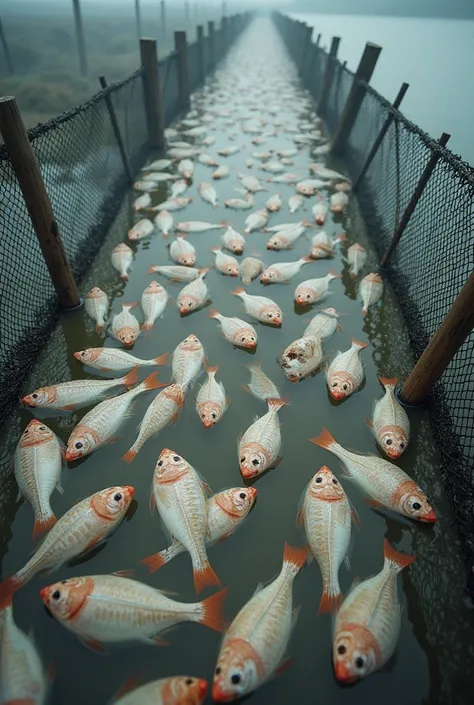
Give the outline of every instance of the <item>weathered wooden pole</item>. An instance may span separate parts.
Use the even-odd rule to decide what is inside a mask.
[[[209,67],[213,68],[215,64],[215,58],[214,35],[214,21],[208,21],[208,43]]]
[[[316,42],[316,47],[320,48],[319,47],[322,36],[322,33],[318,33],[318,34]]]
[[[396,230],[388,247],[381,261],[380,266],[382,268],[386,267],[390,260],[392,255],[396,248],[409,222],[419,200],[440,157],[440,153],[436,150],[430,158],[407,206],[397,226]],[[438,141],[440,146],[444,147],[450,139],[450,135],[444,132]]]
[[[161,100],[161,95],[157,48],[157,42],[153,39],[144,38],[140,40],[140,46],[141,64],[144,70],[143,78],[143,82],[148,133],[148,139],[151,147],[160,150],[164,149],[165,144],[164,129],[163,106]]]
[[[198,50],[197,54],[198,58],[198,66],[199,84],[204,83],[206,75],[205,54],[205,46],[204,29],[203,25],[197,25],[197,34]]]
[[[466,283],[456,298],[444,320],[431,339],[403,386],[399,396],[401,402],[413,406],[418,406],[424,402],[436,383],[447,367],[474,327],[474,273],[471,273]]]
[[[361,106],[366,93],[365,88],[361,83],[361,81],[369,82],[374,70],[382,48],[378,45],[368,42],[366,45],[354,78],[352,86],[347,99],[332,142],[331,149],[331,154],[339,154],[343,152],[358,115]]]
[[[393,113],[389,112],[386,120],[374,142],[365,162],[356,178],[353,186],[353,190],[356,191],[370,166],[394,118]],[[408,89],[409,84],[404,82],[401,87],[392,105],[393,109],[398,109]]]
[[[14,74],[14,68],[9,48],[4,32],[2,20],[0,18],[0,40],[2,44],[5,60],[8,72],[12,75]]]
[[[320,115],[325,111],[331,88],[335,72],[337,55],[340,43],[340,37],[334,36],[331,41],[331,45],[326,67],[321,94],[317,111]]]
[[[304,25],[303,40],[302,61],[301,59],[300,74],[303,79],[305,76],[308,59],[310,51],[313,29],[310,25]]]
[[[80,3],[80,0],[73,0],[73,4],[75,25],[76,37],[79,57],[80,71],[83,76],[86,76],[88,72],[85,43]]]
[[[137,35],[139,42],[142,35],[141,11],[140,3],[140,0],[135,0],[135,15],[136,19]]]
[[[162,36],[166,35],[167,31],[166,22],[166,7],[165,0],[161,0],[161,30]]]
[[[105,93],[104,98],[109,115],[112,127],[118,146],[127,178],[130,184],[132,184],[134,179],[128,157],[125,149],[123,140],[117,119],[114,106],[111,98],[110,93]],[[105,76],[99,76],[99,81],[102,89],[106,89],[108,86]]]
[[[54,287],[58,296],[61,307],[65,309],[73,309],[80,305],[81,301],[53,212],[50,200],[43,181],[38,163],[14,97],[5,96],[0,98],[0,130],[22,193]]]
[[[174,33],[175,49],[177,53],[177,65],[178,79],[179,99],[180,109],[184,111],[189,109],[190,105],[190,89],[189,76],[188,53],[186,31],[175,31]]]

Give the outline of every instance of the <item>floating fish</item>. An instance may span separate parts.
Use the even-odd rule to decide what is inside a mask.
[[[312,237],[310,257],[314,259],[323,259],[332,256],[336,245],[347,240],[346,236],[344,234],[340,234],[335,238],[331,238],[325,231],[321,231]]]
[[[121,349],[111,348],[91,348],[75,352],[74,357],[85,365],[103,372],[118,371],[124,371],[136,367],[155,366],[166,365],[168,360],[168,353],[165,353],[158,357],[146,360],[140,359]]]
[[[309,166],[310,171],[318,175],[320,179],[331,181],[343,180],[347,181],[347,177],[340,173],[334,170],[327,168],[324,164],[320,163],[314,163]]]
[[[170,167],[173,163],[173,159],[161,159],[154,161],[146,167],[143,167],[142,171],[156,171],[160,172]]]
[[[222,334],[228,341],[237,346],[249,349],[256,349],[258,338],[255,329],[248,323],[236,317],[226,317],[212,309],[209,317],[218,320],[221,325]]]
[[[208,268],[202,270],[198,278],[188,284],[183,288],[178,296],[177,303],[180,313],[181,314],[187,314],[197,310],[206,304],[209,295],[209,291],[204,278],[209,270]]]
[[[171,185],[171,196],[172,200],[177,199],[188,190],[189,186],[188,182],[184,179],[180,179]],[[176,206],[173,210],[180,210]],[[188,202],[192,201],[191,197]],[[188,200],[187,198],[183,200]]]
[[[119,699],[114,701],[114,705],[202,705],[206,696],[207,690],[207,682],[203,679],[199,679],[186,676],[174,676],[153,681],[125,693]]]
[[[152,222],[145,218],[137,222],[128,232],[128,237],[130,241],[137,241],[145,238],[151,235],[154,231],[154,226]]]
[[[293,227],[288,227],[273,234],[269,239],[267,243],[266,248],[270,250],[279,250],[291,248],[296,241],[304,234],[307,228],[313,226],[308,222],[304,220],[300,223],[294,224]]]
[[[141,299],[141,307],[145,316],[145,321],[142,327],[143,331],[148,331],[152,330],[154,323],[158,317],[160,317],[165,309],[169,299],[168,294],[164,288],[157,281],[152,281],[143,292]]]
[[[279,361],[287,378],[292,382],[298,382],[316,373],[320,368],[323,361],[323,356],[322,343],[320,338],[311,336],[306,336],[292,342],[285,350],[281,356]]]
[[[268,190],[264,188],[260,182],[256,177],[239,173],[238,176],[241,182],[243,187],[249,192],[254,194],[263,191]]]
[[[189,221],[187,222],[182,222],[177,224],[177,229],[183,232],[205,232],[211,230],[227,228],[228,226],[227,222],[223,221],[218,224],[214,224],[206,222],[198,221]]]
[[[304,203],[304,199],[302,195],[298,194],[294,194],[296,195],[293,195],[289,198],[288,203],[289,209],[291,214],[293,214],[300,208],[301,208]]]
[[[277,460],[281,445],[281,436],[278,412],[286,403],[283,399],[267,399],[268,409],[266,414],[258,418],[244,433],[238,444],[238,453],[240,469],[243,478],[250,479],[259,475],[272,466]]]
[[[253,280],[257,278],[263,270],[264,266],[262,262],[258,258],[252,257],[246,257],[240,264],[239,269],[239,273],[243,284],[250,284]]]
[[[268,182],[277,183],[295,184],[299,181],[301,177],[295,174],[291,173],[286,173],[282,174],[279,174],[268,179]]]
[[[334,400],[339,400],[344,399],[358,389],[364,378],[364,372],[360,358],[360,351],[369,346],[352,338],[350,350],[343,352],[339,352],[329,366],[326,372],[327,385],[330,393]]]
[[[115,339],[119,341],[124,347],[129,347],[133,346],[140,333],[140,328],[138,320],[129,311],[137,304],[133,303],[128,303],[126,304],[122,304],[122,308],[121,312],[115,315],[112,320],[112,333]]]
[[[155,218],[154,221],[158,229],[163,235],[163,237],[169,237],[171,229],[172,231],[174,221],[172,216],[169,211],[165,210],[161,210]]]
[[[263,228],[267,224],[268,220],[268,213],[265,208],[249,215],[246,219],[245,224],[245,228],[244,233],[248,234],[253,231]]]
[[[151,205],[152,201],[151,197],[149,193],[145,193],[137,198],[136,198],[133,204],[133,208],[136,212],[147,209]]]
[[[297,261],[292,262],[276,263],[271,265],[263,271],[260,278],[262,283],[266,284],[275,283],[285,283],[291,280],[300,270],[303,265],[312,261],[310,257],[304,256]]]
[[[370,273],[363,278],[360,283],[359,292],[362,298],[363,306],[362,311],[363,315],[367,314],[369,306],[371,306],[378,302],[383,293],[383,281],[380,275],[376,273]]]
[[[202,423],[205,428],[211,428],[220,420],[227,408],[228,402],[223,384],[216,381],[215,376],[219,368],[218,366],[212,367],[208,366],[205,361],[205,368],[208,375],[207,381],[201,386],[196,399],[196,410]]]
[[[330,198],[330,208],[333,213],[343,213],[347,206],[349,202],[349,198],[346,192],[338,191],[332,194]]]
[[[295,302],[301,305],[311,305],[322,300],[328,294],[330,282],[335,279],[341,278],[341,275],[336,273],[332,268],[326,276],[318,278],[307,280],[298,285],[295,290],[294,298]]]
[[[92,319],[96,321],[96,331],[99,335],[104,331],[106,323],[106,319],[109,308],[109,300],[107,294],[98,287],[93,287],[86,296],[85,301],[85,311]]]
[[[216,269],[223,274],[229,276],[238,276],[239,272],[239,264],[237,260],[233,257],[223,252],[221,247],[215,247],[210,250],[215,256]]]
[[[223,165],[217,168],[212,174],[212,178],[216,180],[225,178],[229,176],[230,172],[229,166]]]
[[[347,252],[347,261],[350,266],[349,272],[352,277],[356,277],[364,266],[366,262],[367,258],[367,253],[365,249],[361,244],[356,242],[349,246]]]
[[[280,393],[277,387],[263,372],[261,368],[261,362],[246,365],[251,374],[251,382],[243,388],[252,393],[255,397],[264,401],[274,398],[280,398]]]
[[[314,195],[317,191],[326,187],[327,185],[326,183],[320,180],[316,179],[307,179],[302,181],[299,181],[296,185],[297,192],[305,196],[310,196]]]
[[[281,326],[283,321],[283,315],[279,306],[268,297],[257,296],[246,293],[242,287],[237,287],[232,293],[240,298],[243,302],[246,313],[260,322],[274,325]]]
[[[403,407],[398,401],[394,395],[394,391],[398,382],[397,377],[393,379],[378,377],[385,390],[384,396],[375,403],[373,411],[372,420],[368,422],[374,433],[376,439],[378,443],[383,450],[391,459],[396,460],[403,454],[407,447],[410,435],[410,424],[409,419]]]
[[[125,243],[121,243],[115,247],[111,255],[111,261],[113,266],[120,274],[123,280],[128,280],[128,270],[129,270],[133,260],[133,252]]]
[[[173,353],[171,358],[172,366],[172,379],[181,386],[184,392],[194,381],[199,373],[204,361],[204,350],[202,345],[198,338],[193,334],[189,334],[176,348]]]
[[[148,180],[141,180],[143,181],[138,181],[133,184],[133,189],[136,191],[149,193],[158,190],[158,183]]]
[[[152,211],[161,211],[165,210],[170,211],[174,211],[181,210],[187,207],[192,201],[192,197],[175,197],[163,202],[156,206],[151,208]]]
[[[242,254],[246,241],[244,237],[230,226],[228,228],[222,236],[221,240],[225,248],[234,253],[239,255]]]
[[[248,210],[252,208],[253,204],[253,195],[249,193],[245,199],[236,198],[232,198],[225,201],[224,204],[226,207],[231,208],[238,210]]]
[[[322,309],[315,317],[314,315],[304,332],[304,337],[306,336],[319,337],[322,341],[332,336],[340,324],[338,322],[339,313],[333,308]]]
[[[232,145],[225,147],[218,150],[219,155],[228,157],[233,155],[240,151],[240,147],[239,147],[235,145]]]
[[[327,216],[329,212],[329,208],[325,202],[320,200],[315,204],[313,205],[312,209],[312,213],[316,223],[320,226],[323,226],[326,220]]]
[[[193,281],[199,277],[202,270],[197,269],[181,265],[151,265],[148,271],[148,274],[156,273],[161,274],[174,281],[181,282],[186,282]]]
[[[202,199],[207,202],[211,204],[213,207],[217,207],[218,203],[217,202],[217,193],[215,189],[214,189],[212,185],[206,182],[202,182],[198,187],[198,192]]]
[[[196,251],[193,245],[186,240],[184,235],[176,237],[171,244],[169,252],[172,259],[179,264],[188,267],[194,267],[196,260]]]
[[[218,167],[218,164],[214,157],[206,153],[201,153],[198,158],[198,161],[206,166],[214,167]]]

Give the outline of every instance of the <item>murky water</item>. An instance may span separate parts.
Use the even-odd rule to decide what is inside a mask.
[[[121,439],[63,471],[64,496],[54,493],[51,504],[58,517],[83,497],[110,485],[132,484],[136,489],[133,511],[109,542],[74,565],[63,567],[50,577],[36,577],[15,596],[14,611],[18,626],[33,633],[45,664],[54,663],[56,674],[49,701],[55,705],[109,702],[127,677],[138,675],[144,680],[185,673],[211,680],[221,637],[200,625],[181,625],[169,634],[170,647],[156,648],[135,643],[111,648],[104,658],[89,650],[47,614],[39,597],[40,587],[67,577],[135,568],[137,578],[156,587],[176,591],[184,602],[195,600],[189,556],[183,555],[150,577],[138,560],[166,546],[167,539],[158,518],[150,516],[148,503],[154,466],[162,447],[173,448],[200,471],[214,491],[241,484],[235,439],[266,407],[241,389],[250,379],[245,364],[257,359],[292,404],[281,411],[283,463],[257,480],[258,502],[244,525],[226,542],[210,549],[210,559],[223,584],[230,587],[225,614],[231,619],[252,594],[257,584],[275,576],[280,570],[284,542],[302,546],[306,539],[294,523],[303,488],[323,463],[341,475],[335,457],[307,442],[325,426],[346,446],[364,452],[379,452],[364,421],[381,391],[376,375],[404,377],[412,364],[406,334],[396,301],[388,286],[381,301],[364,320],[355,286],[339,253],[332,259],[306,265],[290,284],[264,288],[257,280],[246,290],[272,297],[284,311],[282,330],[256,325],[260,342],[254,356],[231,346],[219,333],[217,322],[208,318],[209,307],[182,319],[171,302],[149,336],[139,338],[133,351],[138,357],[150,358],[171,350],[192,331],[203,342],[210,364],[220,366],[219,375],[232,402],[221,423],[212,430],[203,429],[193,404],[203,374],[189,393],[179,421],[146,444],[130,467],[120,459],[136,438],[136,428],[155,392],[138,397],[133,418],[124,423]],[[434,528],[377,513],[366,505],[359,490],[349,482],[342,482],[361,519],[360,532],[354,531],[350,570],[341,568],[341,587],[347,593],[355,577],[364,578],[381,570],[384,536],[400,550],[415,554],[416,560],[398,581],[403,606],[402,629],[395,656],[382,671],[349,688],[336,683],[331,664],[331,617],[316,617],[322,581],[315,561],[295,581],[294,604],[303,606],[287,651],[295,659],[290,669],[252,694],[252,702],[270,705],[298,702],[417,704],[472,703],[468,684],[473,682],[473,611],[463,594],[463,568],[425,411],[410,412],[413,440],[399,463],[427,492],[440,518]],[[322,373],[295,386],[285,379],[276,355],[301,334],[314,311],[302,314],[293,307],[294,286],[309,277],[325,275],[331,266],[344,275],[332,284],[327,303],[343,313],[343,330],[327,342],[326,351],[331,359],[337,349],[347,349],[353,336],[371,344],[362,354],[366,377],[362,390],[341,404],[331,403]],[[238,177],[252,151],[293,147],[291,137],[281,132],[257,148],[250,143],[251,135],[240,133],[238,117],[249,110],[245,105],[282,74],[291,82],[297,81],[273,27],[264,19],[256,22],[229,56],[228,67],[241,66],[241,85],[232,78],[236,96],[228,107],[235,124],[216,118],[211,131],[217,138],[209,153],[232,143],[243,148],[237,155],[219,160],[232,168],[231,178],[216,183],[220,202],[237,195]],[[92,284],[101,286],[113,300],[112,313],[119,312],[121,302],[138,300],[151,278],[146,274],[150,264],[168,264],[167,242],[158,236],[134,246],[135,258],[129,282],[124,284],[110,265],[110,253],[136,219],[131,212],[131,193],[82,287],[85,293]],[[41,385],[88,376],[72,355],[77,350],[104,344],[91,323],[81,311],[63,317],[30,380],[25,383],[25,393]],[[15,503],[16,485],[11,476],[3,484],[2,576],[7,577],[24,565],[34,547],[32,539],[33,514],[28,503]],[[216,209],[201,201],[196,190],[199,181],[210,180],[210,169],[196,162],[192,206],[176,215],[176,220],[205,220],[217,223],[224,218],[241,232],[248,212]],[[239,299],[228,294],[240,281],[212,271],[207,275],[213,307],[226,315],[247,318]],[[249,235],[245,255],[260,254],[266,263],[293,260],[309,252],[309,238],[302,237],[290,253],[266,252],[266,235],[259,232]],[[354,202],[347,216],[337,221],[330,217],[325,229],[332,235],[343,231],[369,248],[368,272],[377,264]],[[33,414],[18,410],[2,436],[2,461],[12,455],[19,435]],[[269,184],[270,193],[279,192],[285,205],[280,213],[271,216],[270,224],[311,217],[312,199],[294,216],[289,216],[287,202],[293,187]],[[211,247],[219,244],[220,231],[191,235],[200,267],[212,264]],[[87,409],[65,416],[48,415],[48,423],[64,442]],[[310,157],[305,146],[288,169],[307,176]],[[285,124],[298,121],[292,105],[280,105],[279,119]],[[262,100],[258,114],[270,124],[276,118],[267,112],[268,100]],[[174,301],[182,285],[161,278]],[[263,206],[269,193],[256,194],[254,211]],[[224,71],[217,77],[224,89],[230,77]],[[165,188],[152,197],[156,204],[168,194]],[[265,178],[256,161],[249,173]],[[160,369],[160,378],[167,381],[170,367]],[[219,96],[219,86],[211,82],[211,96]],[[105,345],[116,346],[111,337]]]

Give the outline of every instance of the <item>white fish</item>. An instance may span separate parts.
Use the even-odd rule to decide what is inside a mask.
[[[196,251],[193,245],[186,240],[184,235],[176,237],[171,243],[169,252],[172,259],[179,264],[184,266],[193,267],[196,261]]]
[[[216,138],[214,135],[210,135],[205,138],[202,143],[206,146],[208,146],[208,147],[212,145],[216,142]]]
[[[339,313],[333,308],[322,309],[316,316],[314,316],[311,320],[305,330],[303,336],[307,336],[318,337],[324,340],[332,336],[338,327],[340,328],[338,321]]]
[[[327,386],[332,397],[336,400],[340,400],[347,397],[358,389],[364,378],[364,372],[360,358],[360,351],[369,346],[352,338],[351,343],[351,348],[347,351],[338,353],[326,371]]]
[[[160,679],[149,682],[123,694],[121,694],[118,700],[114,700],[114,705],[178,705],[188,703],[191,705],[202,705],[204,701],[207,691],[207,682],[202,679],[193,678],[188,676],[175,676]]]
[[[251,375],[250,383],[243,388],[251,392],[255,397],[265,401],[272,399],[280,398],[280,393],[277,386],[262,371],[260,362],[247,365]]]
[[[188,388],[194,381],[199,373],[204,361],[204,350],[202,345],[198,338],[193,334],[189,334],[176,348],[173,353],[171,358],[172,366],[172,379],[186,392]]]
[[[246,158],[245,160],[245,164],[247,168],[252,168],[254,163],[254,160],[251,158]]]
[[[183,132],[184,135],[192,137],[196,137],[205,135],[207,132],[207,128],[204,126],[195,126],[190,129]]]
[[[239,273],[243,284],[250,284],[252,280],[256,279],[263,270],[264,266],[262,262],[258,258],[252,257],[246,257],[240,264],[239,269]]]
[[[242,287],[238,287],[232,293],[240,298],[243,302],[246,313],[260,322],[274,325],[281,326],[283,321],[283,315],[281,309],[274,301],[267,297],[251,295],[245,292]]]
[[[90,367],[104,372],[115,371],[122,371],[136,367],[166,365],[168,360],[168,354],[165,353],[158,357],[146,360],[140,359],[121,349],[117,348],[91,348],[75,352],[74,357],[80,362]]]
[[[235,145],[231,145],[224,148],[222,148],[218,150],[218,154],[222,156],[230,156],[235,154],[240,151],[240,147],[239,147]]]
[[[201,153],[198,158],[198,161],[206,166],[218,167],[218,164],[214,157],[206,153]]]
[[[333,213],[342,213],[346,208],[349,202],[348,194],[342,191],[338,191],[332,194],[330,198],[330,208]]]
[[[188,221],[186,222],[181,222],[176,225],[177,229],[183,232],[205,232],[211,230],[227,228],[228,226],[227,221],[222,221],[218,224],[214,224],[206,222],[200,221]]]
[[[277,460],[281,445],[281,438],[280,423],[278,417],[278,412],[286,403],[283,399],[267,399],[268,409],[266,414],[258,418],[244,433],[238,444],[238,454],[240,469],[243,478],[249,479],[256,477],[272,466]]]
[[[302,195],[299,194],[295,194],[290,197],[288,201],[289,209],[290,209],[290,213],[293,214],[300,208],[301,208],[304,203],[304,199]]]
[[[317,191],[327,187],[327,183],[323,181],[316,179],[306,179],[297,183],[296,187],[298,192],[299,193],[305,196],[309,196],[313,195]]]
[[[285,166],[280,162],[276,161],[273,161],[265,163],[261,166],[261,169],[265,171],[270,173],[277,174],[282,172],[285,170]]]
[[[222,165],[217,168],[212,174],[212,178],[216,180],[225,178],[229,176],[230,172],[230,168],[226,165]]]
[[[138,181],[133,184],[133,189],[140,192],[144,192],[149,193],[158,190],[158,183],[147,180],[141,180],[143,181]]]
[[[167,140],[170,141],[179,137],[179,132],[174,128],[166,128],[164,131],[164,135]]]
[[[264,161],[269,159],[273,156],[271,151],[266,151],[268,152],[252,152],[252,157],[258,160]]]
[[[364,247],[360,243],[356,242],[348,247],[347,254],[347,261],[350,266],[349,272],[352,277],[356,277],[364,266],[366,262],[367,258],[367,253]]]
[[[286,173],[284,174],[280,174],[268,179],[269,182],[278,183],[283,183],[290,184],[297,183],[301,177],[295,174],[291,173]]]
[[[320,369],[323,359],[322,341],[319,337],[305,336],[292,342],[285,350],[281,356],[279,361],[287,378],[292,382],[299,382],[308,377],[314,374]]]
[[[153,162],[147,166],[142,168],[142,171],[160,171],[164,170],[168,168],[173,164],[173,160],[169,159],[160,159]]]
[[[106,324],[106,319],[109,307],[109,299],[105,292],[98,287],[92,287],[85,299],[85,311],[92,319],[96,321],[96,332],[100,335],[103,331]]]
[[[265,232],[278,232],[296,227],[299,223],[292,222],[290,223],[284,223],[271,226],[264,229]],[[305,222],[306,221],[301,221],[301,223]]]
[[[200,270],[191,267],[176,265],[151,265],[148,271],[148,274],[156,273],[161,274],[174,281],[187,282],[195,280],[200,275]]]
[[[208,317],[218,320],[221,325],[222,334],[228,341],[237,346],[249,349],[255,349],[257,345],[258,339],[255,329],[248,323],[236,317],[226,317],[212,309]]]
[[[277,250],[290,249],[293,245],[305,232],[308,227],[312,227],[311,223],[303,220],[292,227],[289,227],[277,232],[271,236],[267,242],[266,247],[269,250]]]
[[[171,186],[171,195],[172,199],[178,198],[188,190],[189,186],[188,182],[183,179],[174,182]]]
[[[374,305],[381,297],[383,293],[383,281],[380,275],[376,273],[370,273],[363,278],[360,283],[359,292],[362,298],[363,306],[362,313],[366,316],[369,306]]]
[[[209,293],[207,285],[204,278],[208,271],[208,267],[207,269],[200,270],[200,274],[198,278],[188,284],[183,288],[178,296],[177,303],[180,313],[181,314],[187,314],[200,308],[205,305],[209,297]]]
[[[252,208],[253,204],[253,198],[252,194],[248,194],[245,199],[235,198],[228,199],[224,202],[224,206],[238,210],[248,210]]]
[[[341,275],[336,273],[332,268],[326,276],[318,278],[307,280],[298,285],[295,291],[294,298],[295,302],[301,305],[312,305],[312,304],[320,301],[328,294],[330,282],[341,277]]]
[[[281,157],[289,158],[297,155],[299,151],[295,148],[288,148],[290,149],[277,150],[277,155]]]
[[[132,346],[135,342],[139,335],[140,329],[138,320],[129,311],[137,304],[133,303],[128,304],[122,304],[122,309],[120,313],[114,315],[112,322],[112,334],[123,346],[128,347]]]
[[[379,380],[384,387],[385,391],[384,396],[375,403],[372,416],[372,421],[367,420],[374,433],[376,439],[379,445],[390,458],[394,460],[398,459],[406,449],[410,436],[410,424],[409,419],[403,407],[398,401],[394,393],[398,380],[397,378],[387,378],[379,377]]]
[[[167,172],[162,172],[152,171],[151,173],[146,175],[142,177],[144,181],[149,181],[156,184],[161,183],[168,181],[176,180],[178,177],[174,175]]]
[[[138,197],[133,203],[133,207],[136,212],[146,209],[147,207],[151,205],[152,201],[151,197],[148,192],[143,194],[143,195]]]
[[[303,265],[312,261],[310,257],[303,256],[299,260],[292,262],[274,263],[264,270],[261,275],[261,280],[263,284],[278,283],[284,283],[290,281],[300,270]]]
[[[125,243],[121,243],[115,247],[111,254],[111,261],[113,266],[120,274],[123,279],[128,280],[128,270],[129,270],[133,260],[133,252]]]
[[[175,211],[183,209],[187,207],[192,201],[192,197],[175,197],[163,202],[156,206],[151,208],[152,211],[161,211],[165,210],[170,211]]]
[[[173,147],[168,150],[168,155],[174,158],[182,160],[187,159],[191,159],[195,157],[200,153],[200,149],[192,147],[187,148],[177,147]]]
[[[173,217],[170,212],[166,210],[162,210],[157,215],[154,220],[155,224],[164,237],[169,237],[170,232],[173,228],[173,224],[174,222]]]
[[[315,220],[318,225],[323,226],[329,212],[329,209],[327,205],[323,200],[319,200],[312,208],[312,213]]]
[[[239,255],[242,254],[246,241],[244,237],[230,226],[229,226],[225,232],[221,237],[221,240],[225,248],[234,253]]]
[[[168,302],[168,294],[164,288],[157,281],[152,281],[143,292],[141,299],[141,307],[145,316],[145,320],[142,327],[143,331],[149,331],[151,330],[156,319],[161,316]]]
[[[239,173],[238,175],[241,182],[244,188],[251,193],[256,193],[261,191],[265,191],[268,189],[265,189],[257,178],[252,176]]]
[[[336,238],[332,238],[324,231],[315,234],[312,238],[310,256],[314,259],[323,259],[332,256],[334,253],[334,249],[336,245],[347,240],[346,236],[343,234],[339,234]]]
[[[309,165],[310,171],[316,174],[322,179],[330,181],[336,181],[343,180],[347,181],[347,177],[340,173],[334,170],[327,168],[324,164],[320,163],[314,163]]]
[[[134,225],[128,232],[128,237],[130,241],[137,241],[145,238],[151,235],[154,231],[154,226],[152,222],[148,219],[144,218]]]
[[[215,376],[219,370],[218,366],[212,367],[204,363],[208,377],[205,383],[201,386],[197,396],[195,406],[201,422],[205,428],[211,428],[221,419],[228,406],[228,402],[223,384],[216,381]]]
[[[270,212],[275,212],[279,211],[282,205],[282,202],[279,194],[274,194],[267,200],[265,205],[266,209]]]
[[[267,224],[268,220],[268,215],[267,210],[263,209],[251,214],[246,218],[245,225],[244,233],[248,234],[253,231],[263,228]]]
[[[189,159],[184,159],[178,163],[178,172],[187,180],[192,179],[194,172],[194,163]]]
[[[217,207],[217,194],[216,190],[212,186],[212,185],[206,182],[201,182],[198,187],[198,192],[202,199],[207,202],[211,204],[213,207]]]
[[[239,264],[237,260],[233,257],[224,253],[220,247],[214,247],[211,251],[215,256],[216,269],[223,274],[229,276],[238,276],[239,270]]]

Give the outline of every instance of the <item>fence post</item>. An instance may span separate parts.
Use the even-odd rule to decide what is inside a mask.
[[[203,25],[198,25],[197,28],[198,55],[198,61],[199,69],[198,73],[199,77],[199,84],[205,83],[206,71],[205,64],[204,33],[204,29]]]
[[[140,0],[135,0],[135,15],[136,17],[137,35],[139,41],[142,35],[141,20],[141,15]]]
[[[215,60],[214,37],[214,21],[208,21],[208,36],[209,58],[209,66],[212,70],[215,64]]]
[[[189,109],[190,105],[190,94],[189,75],[188,54],[186,32],[184,31],[174,31],[175,49],[178,54],[177,59],[178,79],[179,99],[180,109],[184,111]]]
[[[75,21],[76,38],[77,42],[81,75],[86,76],[88,72],[85,43],[80,4],[80,0],[73,0],[74,17]]]
[[[141,64],[144,70],[143,80],[148,133],[148,137],[151,147],[160,150],[165,147],[164,128],[163,109],[161,97],[160,83],[156,40],[152,39],[140,39],[140,46]]]
[[[10,52],[6,38],[4,32],[2,20],[0,18],[0,40],[2,44],[4,53],[5,61],[8,71],[12,76],[14,73],[14,69],[12,60]]]
[[[390,243],[381,261],[380,266],[382,268],[386,267],[402,236],[409,222],[419,200],[440,157],[439,152],[434,152],[430,158],[407,206],[402,216]],[[437,143],[442,147],[446,145],[450,138],[450,134],[443,133]]]
[[[123,141],[110,93],[106,93],[104,97],[106,105],[109,115],[112,127],[119,149],[124,167],[127,178],[131,185],[133,182],[133,175]],[[102,89],[106,89],[108,86],[105,76],[99,76],[99,81]]]
[[[318,34],[316,42],[316,47],[320,48],[319,47],[322,36],[322,33],[318,33]]]
[[[307,62],[308,61],[309,49],[311,45],[312,35],[313,31],[313,27],[308,25],[304,25],[304,35],[303,44],[302,59],[300,69],[300,75],[303,79],[305,77]]]
[[[428,344],[403,386],[399,396],[401,403],[417,406],[424,402],[439,378],[445,370],[474,327],[474,273],[472,273],[455,300],[448,313]]]
[[[331,45],[326,67],[320,99],[317,110],[320,115],[325,111],[335,72],[336,62],[340,41],[340,37],[334,36],[331,41]]]
[[[365,88],[359,83],[362,81],[369,82],[382,49],[379,45],[367,42],[354,78],[353,83],[344,107],[331,147],[331,154],[340,154],[344,149],[356,120],[365,95]]]
[[[161,0],[161,30],[162,36],[166,36],[167,32],[166,23],[166,9],[165,0]]]
[[[364,164],[361,169],[353,185],[353,191],[356,191],[360,184],[375,156],[392,122],[394,118],[393,113],[390,112],[378,136],[377,136]],[[398,109],[408,89],[409,84],[404,82],[401,87],[392,105],[393,109]]]
[[[58,296],[61,307],[65,309],[73,309],[80,305],[81,301],[52,209],[51,203],[42,178],[39,166],[14,97],[5,96],[0,98],[0,130],[22,193],[54,287]]]

